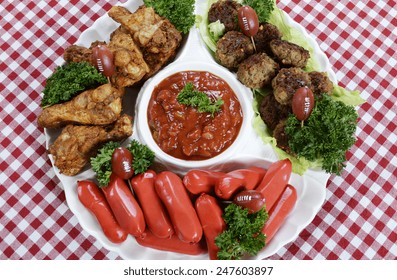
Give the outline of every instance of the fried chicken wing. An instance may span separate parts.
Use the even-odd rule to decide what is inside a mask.
[[[90,126],[68,125],[63,129],[61,133],[55,141],[50,147],[49,152],[53,157],[55,166],[59,169],[60,173],[70,176],[78,174],[95,154],[100,145],[110,141],[121,141],[132,135],[132,122],[130,117],[126,115],[122,115],[114,124],[107,126]]]
[[[120,116],[122,108],[122,92],[109,84],[105,84],[95,89],[84,91],[69,101],[64,103],[58,104],[45,108],[39,116],[38,121],[39,126],[47,128],[58,128],[70,124],[106,125],[112,123]]]
[[[150,70],[146,62],[145,61],[141,52],[129,34],[121,32],[113,32],[110,43],[108,45],[109,49],[113,52],[114,56],[114,64],[116,68],[115,74],[111,78],[111,82],[116,86],[120,88],[131,86],[140,81]]]
[[[150,72],[145,75],[144,79],[146,79],[154,74],[163,66],[167,63],[175,56],[176,52],[179,47],[182,40],[182,35],[168,19],[161,17],[150,7],[140,6],[133,14],[126,8],[118,6],[114,6],[108,12],[109,16],[117,22],[121,24],[122,28],[118,30],[121,32],[127,32],[132,35],[133,40],[137,43],[141,50],[144,58],[150,68]]]
[[[93,55],[92,48],[99,45],[106,45],[106,43],[104,42],[98,41],[94,41],[89,48],[83,47],[84,46],[72,45],[68,46],[64,51],[64,60],[67,62],[87,62],[93,64],[94,64],[93,58],[92,55]]]

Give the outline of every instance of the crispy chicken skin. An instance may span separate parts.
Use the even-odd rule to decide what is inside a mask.
[[[118,88],[122,88],[132,86],[141,80],[150,70],[144,59],[141,51],[132,38],[130,34],[121,32],[112,32],[111,41],[107,45],[114,55],[115,73],[111,78],[112,84]],[[89,49],[83,46],[71,45],[65,49],[64,56],[65,61],[70,62],[87,62],[94,65],[92,48],[100,44],[107,44],[103,42],[94,42]]]
[[[140,6],[133,14],[126,8],[118,6],[114,6],[109,10],[108,15],[123,27],[118,32],[128,32],[140,48],[143,54],[145,60],[149,66],[150,72],[145,75],[144,80],[155,74],[158,70],[172,59],[176,54],[182,40],[182,35],[168,20],[160,16],[150,7]]]
[[[98,41],[94,41],[89,48],[83,47],[84,46],[72,45],[67,47],[64,51],[64,60],[67,62],[87,62],[91,64],[93,64],[94,63],[92,55],[93,54],[92,50],[95,46],[102,45],[106,45],[106,43],[104,42]]]
[[[67,47],[64,51],[64,60],[67,62],[87,62],[92,64],[92,49],[81,46],[76,45],[72,45]]]
[[[68,125],[63,129],[61,133],[55,141],[50,147],[49,152],[53,157],[55,166],[59,169],[60,173],[64,174],[68,176],[73,176],[79,173],[89,161],[91,156],[95,155],[96,152],[100,145],[110,141],[120,141],[125,139],[132,135],[132,125],[131,118],[126,115],[122,115],[114,124],[107,126],[90,126]]]
[[[122,108],[122,92],[109,84],[105,84],[95,89],[84,91],[69,101],[64,103],[58,104],[45,108],[39,116],[38,121],[39,126],[47,128],[58,128],[70,124],[106,125],[112,123],[119,118]]]
[[[111,81],[116,87],[121,88],[131,86],[140,81],[150,70],[147,64],[144,59],[142,54],[140,50],[134,42],[130,34],[119,32],[114,33],[108,46],[114,55],[114,64],[116,68],[115,74],[111,77]]]

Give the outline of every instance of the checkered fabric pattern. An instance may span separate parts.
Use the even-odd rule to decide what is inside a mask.
[[[348,153],[348,164],[342,176],[331,176],[327,186],[327,194],[325,203],[310,225],[299,236],[296,240],[283,248],[269,259],[397,259],[397,118],[396,114],[397,94],[397,6],[397,1],[339,1],[279,0],[278,5],[312,34],[328,57],[341,85],[351,90],[358,89],[367,102],[358,108],[359,118],[357,133],[358,141]],[[83,230],[67,205],[65,196],[53,171],[45,149],[45,138],[43,130],[37,126],[37,117],[40,111],[40,96],[45,80],[62,61],[63,49],[76,41],[80,34],[117,2],[93,0],[75,1],[20,1],[2,0],[0,4],[0,92],[0,170],[0,259],[119,259],[118,255],[105,249],[91,236]]]

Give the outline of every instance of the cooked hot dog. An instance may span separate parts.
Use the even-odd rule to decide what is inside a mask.
[[[262,231],[266,236],[266,243],[270,242],[270,241],[285,221],[285,220],[288,215],[293,209],[297,200],[297,194],[296,189],[292,186],[288,184],[285,188],[282,194],[272,209],[269,213],[269,218],[266,222],[262,230]]]
[[[195,243],[199,242],[202,236],[202,228],[199,220],[191,201],[180,177],[174,173],[167,171],[163,171],[156,176],[155,181],[155,189],[162,202],[163,202],[169,214],[177,236],[182,240],[186,242]]]
[[[123,179],[119,178],[116,174],[111,174],[110,181],[108,186],[102,188],[104,194],[114,214],[117,221],[123,229],[133,236],[140,236],[144,233],[146,225],[143,213],[138,203],[130,190]]]
[[[215,185],[219,179],[226,175],[222,172],[215,172],[203,170],[189,170],[183,178],[183,182],[188,191],[193,194],[197,195],[201,193],[212,193]]]
[[[213,260],[218,259],[217,255],[219,250],[219,249],[215,242],[215,238],[220,234],[226,229],[226,224],[222,216],[223,212],[220,206],[217,201],[214,197],[207,194],[203,193],[197,199],[195,203],[195,207],[202,226],[207,245],[209,256],[209,258]]]
[[[156,192],[154,186],[154,182],[156,174],[153,170],[147,170],[147,171],[136,176],[131,179],[131,186],[134,192],[137,197],[144,214],[145,220],[149,229],[156,237],[161,238],[167,238],[171,237],[174,231],[168,214]]]
[[[205,253],[205,246],[202,245],[201,242],[197,243],[187,243],[181,240],[174,233],[170,238],[164,239],[166,238],[160,238],[156,236],[150,231],[146,230],[144,235],[141,237],[136,237],[136,240],[140,245],[151,248],[164,251],[168,251],[185,254],[192,255],[197,255]]]
[[[261,168],[255,167],[249,167],[251,168],[241,169],[235,170],[228,173],[223,177],[219,179],[215,186],[215,192],[218,197],[227,200],[231,199],[234,195],[238,193],[238,191],[245,190],[251,190],[255,188],[266,174],[266,170]]]
[[[126,240],[127,236],[128,236],[127,232],[123,230],[117,222],[105,197],[98,187],[94,182],[88,181],[78,181],[77,185],[77,189],[78,197],[82,204],[88,209],[92,212],[98,221],[105,235],[111,242],[116,243],[120,243]]]
[[[270,212],[274,204],[280,196],[283,191],[288,183],[292,172],[292,165],[289,159],[285,159],[272,163],[264,176],[258,187],[255,188],[255,190],[260,191],[263,195],[265,199],[266,207],[266,211]]]

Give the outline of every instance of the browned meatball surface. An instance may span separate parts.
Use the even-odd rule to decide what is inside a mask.
[[[286,121],[287,120],[281,120],[276,126],[273,132],[273,136],[276,140],[277,144],[277,148],[278,147],[288,153],[291,153],[289,146],[289,138],[285,131]]]
[[[333,88],[333,84],[331,80],[328,77],[327,73],[323,72],[312,71],[314,72],[309,72],[309,75],[311,80],[312,90],[315,95],[319,95],[323,93],[329,94],[332,92]]]
[[[278,102],[284,105],[288,105],[290,106],[292,102],[292,98],[298,88],[306,86],[311,88],[311,82],[309,74],[305,72],[300,68],[293,67],[291,68],[285,68],[281,69],[277,75],[272,81],[272,85],[275,97]]]
[[[275,77],[279,69],[279,65],[272,59],[264,53],[258,53],[252,55],[241,63],[238,68],[237,74],[237,78],[245,85],[250,88],[255,89],[259,89],[265,86],[270,84],[272,79]]]
[[[274,96],[274,94],[270,93],[263,98],[263,99],[260,105],[259,110],[260,115],[265,124],[267,125],[270,130],[274,130],[278,123],[282,120],[287,118],[288,116],[292,111],[291,107],[283,105],[277,102]]]
[[[215,53],[216,58],[220,64],[231,70],[236,70],[241,62],[248,57],[254,53],[254,48],[250,38],[246,36],[242,33],[237,31],[228,31],[217,43],[217,49]]]
[[[276,39],[270,42],[270,47],[274,55],[280,63],[287,67],[297,67],[302,68],[306,67],[308,59],[311,57],[308,51],[302,47],[291,42]]]
[[[260,23],[259,28],[257,33],[254,37],[254,41],[258,52],[265,52],[271,56],[272,52],[270,48],[270,42],[275,39],[281,39],[282,35],[278,28],[274,25],[269,23]]]
[[[225,25],[225,32],[235,30],[239,30],[238,19],[238,10],[242,5],[232,0],[221,0],[212,4],[208,12],[208,20],[210,24],[218,20]]]

